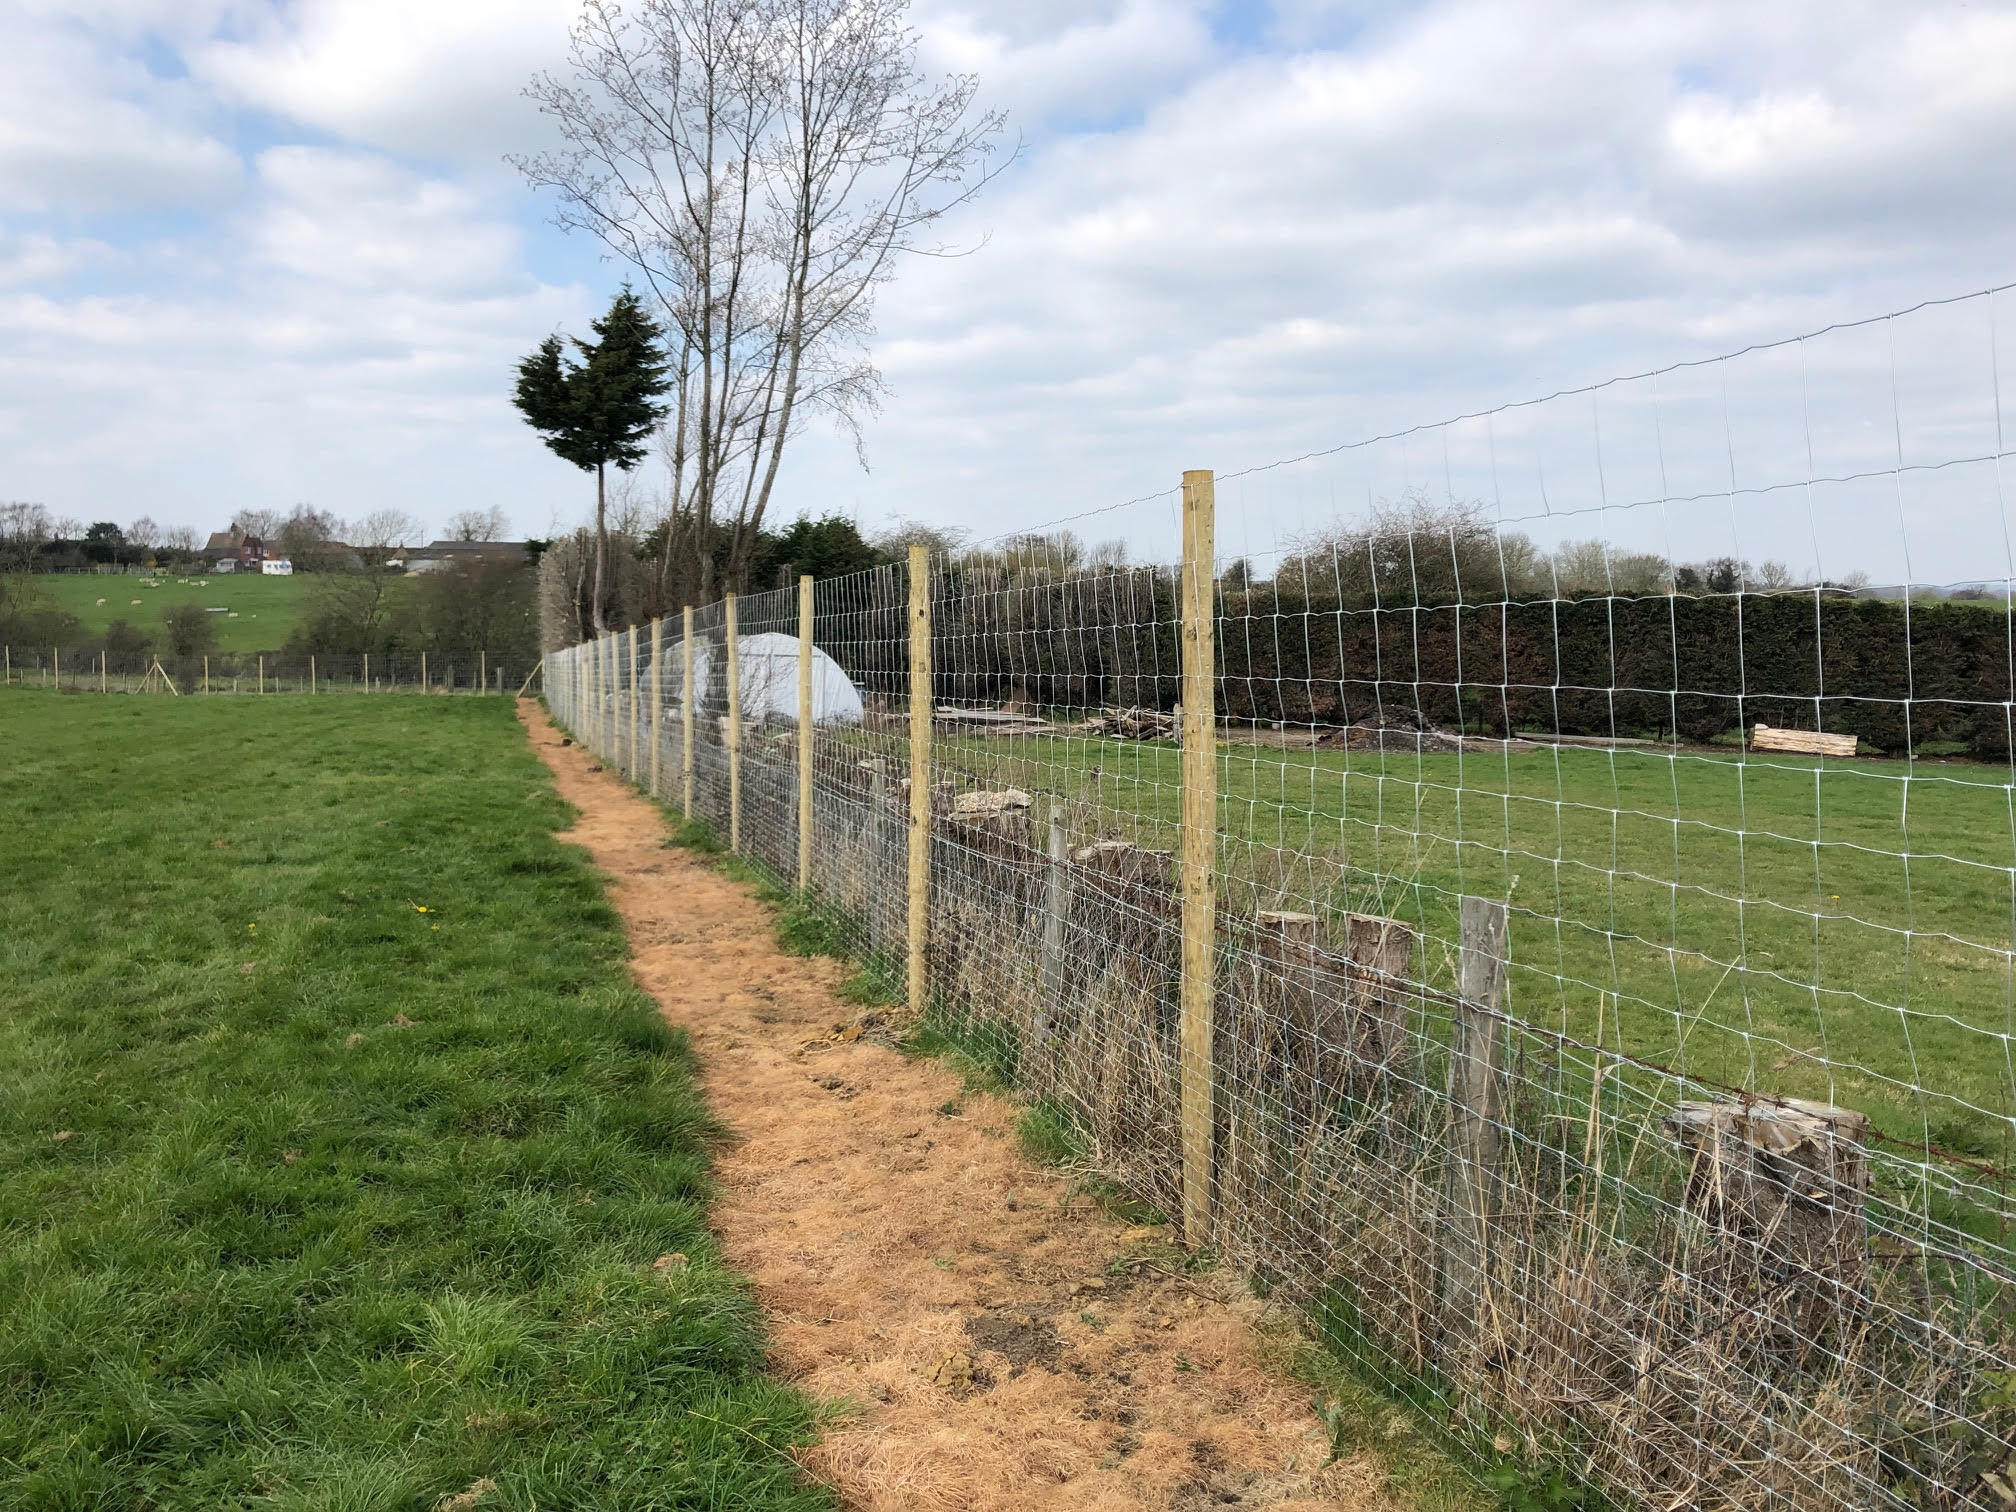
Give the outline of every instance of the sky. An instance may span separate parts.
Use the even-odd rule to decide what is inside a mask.
[[[1998,331],[2016,294],[1984,297],[1745,358],[1438,427],[1436,423],[2016,279],[2016,6],[1921,3],[1662,3],[1093,0],[918,0],[912,13],[927,70],[972,72],[1018,148],[995,182],[943,228],[970,256],[909,260],[881,295],[871,353],[890,390],[862,447],[818,429],[800,438],[779,481],[776,518],[841,511],[871,530],[906,517],[988,536],[1052,521],[1165,558],[1176,539],[1168,492],[1187,467],[1220,472],[1220,543],[1260,559],[1326,523],[1414,490],[1473,500],[1544,541],[1594,533],[1691,557],[1725,551],[1929,582],[2008,573]],[[42,501],[56,516],[221,527],[237,509],[310,503],[346,518],[397,505],[436,529],[461,508],[500,506],[521,535],[571,527],[592,507],[591,480],[546,452],[508,404],[512,363],[552,330],[583,331],[625,272],[561,232],[504,158],[548,142],[525,81],[563,63],[569,0],[12,0],[0,9],[0,497]]]

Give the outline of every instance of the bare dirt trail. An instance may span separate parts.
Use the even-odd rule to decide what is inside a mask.
[[[834,960],[793,958],[777,949],[767,913],[743,888],[683,851],[666,847],[660,815],[525,701],[519,707],[535,746],[582,817],[563,837],[591,852],[629,929],[636,978],[694,1038],[712,1106],[736,1136],[717,1163],[723,1192],[713,1217],[727,1256],[752,1279],[771,1322],[773,1367],[816,1397],[856,1404],[804,1458],[853,1507],[889,1512],[1031,1509],[1388,1509],[1378,1465],[1353,1458],[1326,1467],[1327,1441],[1305,1388],[1267,1370],[1253,1326],[1260,1308],[1227,1276],[1182,1277],[1114,1263],[1166,1251],[1166,1229],[1128,1229],[1015,1148],[1013,1103],[962,1092],[954,1071],[836,1031],[859,1012],[832,994],[847,968]]]

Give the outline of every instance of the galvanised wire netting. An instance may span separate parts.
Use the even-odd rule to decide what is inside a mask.
[[[1180,564],[1137,543],[1179,538],[1175,492],[1087,514],[1126,533],[1104,548],[1057,529],[981,542],[932,560],[927,1005],[934,1026],[1017,1084],[1090,1165],[1176,1216],[1207,1152],[1209,1242],[1395,1388],[1429,1402],[1486,1457],[1565,1467],[1619,1500],[1650,1507],[2016,1507],[2009,1170],[2016,1123],[2016,665],[1997,295],[1992,292],[1218,477],[1215,549],[1194,564],[1214,582],[1215,698],[1214,806],[1208,1098],[1209,1131],[1184,1127]],[[799,877],[798,596],[786,590],[738,600],[733,720],[726,606],[708,606],[632,667],[629,635],[549,654],[546,685],[557,715],[619,769],[678,804],[692,716],[693,808],[785,883]],[[870,963],[906,960],[910,690],[906,571],[892,567],[818,583],[811,639],[847,687],[814,701],[811,893]]]

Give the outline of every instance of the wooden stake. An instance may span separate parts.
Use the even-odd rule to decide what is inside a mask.
[[[263,653],[258,658],[258,691],[262,696],[265,691],[265,684],[263,664]]]
[[[689,823],[693,816],[695,712],[694,707],[694,678],[693,607],[689,604],[682,608],[682,715],[683,737],[682,774],[682,814]]]
[[[928,1002],[925,975],[928,916],[930,820],[930,748],[933,711],[932,660],[928,548],[912,544],[908,554],[910,797],[908,836],[907,905],[908,928],[907,975],[908,1005],[912,1020],[921,1020]]]
[[[479,677],[476,687],[476,693],[481,694],[487,691],[489,681],[487,663],[487,650],[479,650]],[[501,684],[498,692],[501,692]]]
[[[1504,902],[1464,895],[1460,905],[1459,1005],[1454,1012],[1450,1050],[1451,1158],[1447,1181],[1450,1227],[1443,1287],[1445,1337],[1455,1340],[1468,1336],[1485,1310],[1489,1227],[1492,1218],[1501,1132],[1500,1066],[1503,1036],[1500,1011],[1506,974],[1508,911]]]
[[[420,655],[420,690],[424,695],[428,690],[427,654],[423,651]]]
[[[725,628],[728,723],[727,739],[730,793],[730,851],[740,851],[741,791],[740,757],[742,732],[741,723],[739,645],[737,622],[737,596],[729,592],[725,597]]]
[[[539,674],[544,665],[544,657],[535,663],[533,669],[529,672],[514,697],[523,697],[534,677]],[[550,684],[543,690],[550,695],[551,689]],[[501,680],[502,670],[500,666],[499,672]],[[572,715],[562,715],[570,719]]]
[[[108,656],[106,651],[101,650],[101,694],[109,692],[108,677]]]
[[[210,673],[209,658],[206,653],[203,658],[203,693],[207,696],[210,692]]]
[[[650,675],[651,679],[649,788],[654,797],[662,794],[661,772],[662,758],[662,712],[663,690],[662,663],[662,617],[652,620]]]
[[[798,722],[798,885],[801,892],[810,888],[811,881],[813,833],[814,747],[813,680],[814,583],[812,575],[800,575],[799,584]]]
[[[639,695],[639,651],[637,626],[632,625],[628,632],[629,712],[628,725],[630,752],[629,775],[634,782],[641,776],[640,728],[642,714]]]
[[[316,662],[316,657],[311,652],[310,661],[310,690],[311,694],[319,692]]]
[[[1210,1242],[1215,1171],[1215,887],[1217,796],[1215,721],[1215,476],[1210,470],[1190,470],[1182,475],[1183,509],[1181,636],[1182,657],[1181,946],[1180,1025],[1182,1071],[1183,1238],[1193,1248]]]

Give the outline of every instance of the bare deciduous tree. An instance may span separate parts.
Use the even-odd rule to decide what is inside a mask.
[[[509,530],[509,521],[503,510],[495,505],[485,509],[466,509],[451,516],[448,523],[449,538],[461,541],[493,541],[505,539]]]
[[[927,228],[987,182],[984,164],[1003,123],[999,112],[974,111],[976,81],[968,75],[930,82],[918,71],[906,0],[642,0],[632,8],[588,0],[572,35],[567,78],[540,75],[527,91],[558,124],[564,149],[517,162],[530,182],[558,192],[557,224],[591,233],[640,276],[668,313],[673,407],[662,444],[671,486],[660,563],[679,578],[675,594],[703,601],[714,596],[716,536],[725,535],[725,571],[730,587],[745,576],[785,450],[806,409],[822,412],[859,440],[859,422],[876,404],[882,381],[866,355],[875,293],[904,251],[946,251],[921,245]]]

